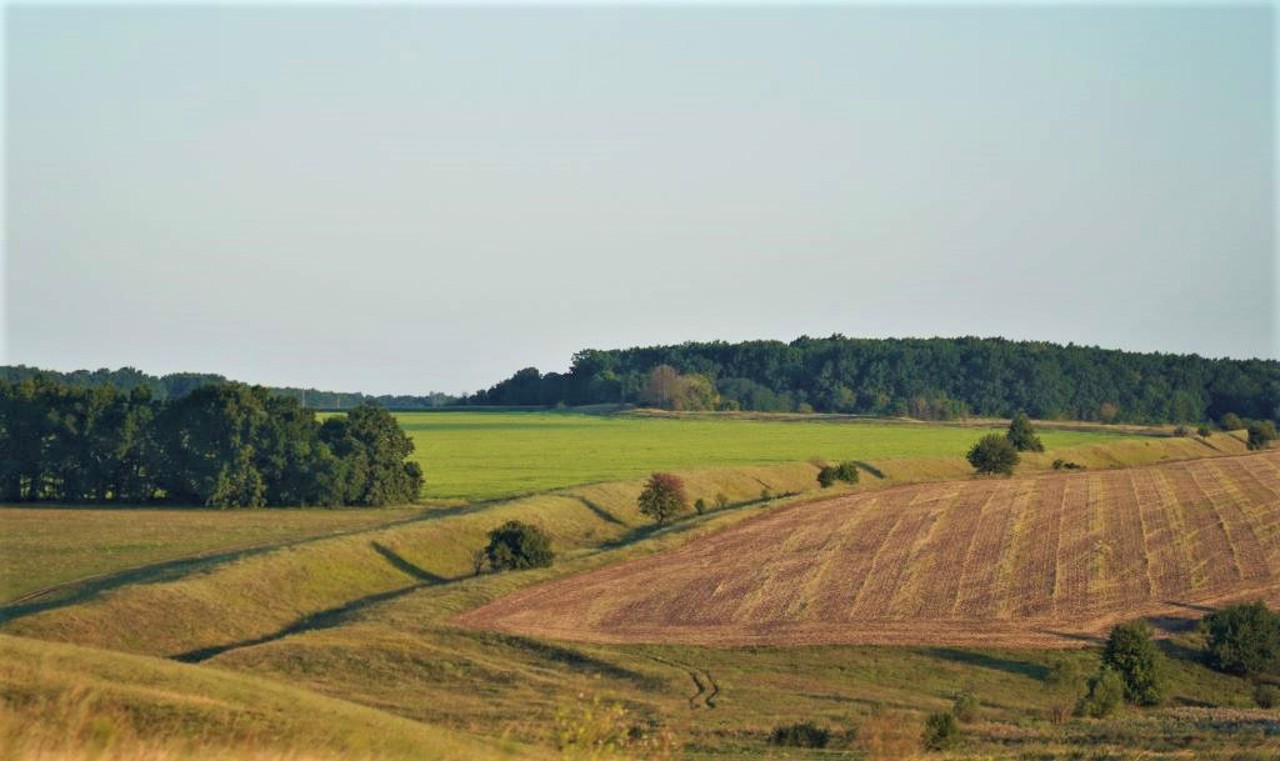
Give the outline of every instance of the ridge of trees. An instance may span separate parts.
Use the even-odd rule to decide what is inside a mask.
[[[266,387],[224,382],[199,386],[183,396],[157,401],[144,384],[123,392],[113,386],[72,386],[51,376],[38,375],[16,383],[0,380],[0,502],[124,503],[129,504],[163,503],[223,507],[301,506],[376,506],[416,501],[424,479],[417,463],[405,461],[415,447],[386,409],[368,403],[321,422],[295,399],[275,396]]]
[[[110,386],[126,394],[138,388],[146,388],[152,399],[159,401],[181,398],[200,387],[228,383],[229,379],[219,374],[184,372],[155,376],[131,367],[63,372],[21,365],[0,366],[0,381],[18,383],[41,376],[53,379],[74,388],[97,388]],[[269,395],[297,399],[304,407],[330,410],[355,408],[363,404],[376,403],[386,408],[409,409],[431,408],[451,405],[457,402],[457,397],[437,392],[430,392],[424,395],[385,395],[373,396],[358,392],[338,392],[296,387],[267,387]]]
[[[793,341],[702,342],[613,350],[586,350],[576,353],[568,373],[543,373],[528,367],[490,388],[462,398],[463,403],[478,405],[580,405],[606,403],[641,403],[672,409],[701,409],[822,412],[910,416],[923,419],[947,419],[971,415],[1009,418],[1021,410],[1035,418],[1138,423],[1192,423],[1217,419],[1228,413],[1259,420],[1280,417],[1280,361],[1257,359],[1209,359],[1194,355],[1131,352],[1093,347],[989,338],[859,339],[836,335],[826,338],[801,337]]]

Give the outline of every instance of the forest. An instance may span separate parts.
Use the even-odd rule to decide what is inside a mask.
[[[582,405],[604,403],[636,403],[676,409],[697,409],[820,412],[907,416],[923,419],[949,419],[968,416],[1010,417],[1021,410],[1035,418],[1127,423],[1189,423],[1218,420],[1227,413],[1259,419],[1280,417],[1280,362],[1273,360],[1208,359],[1195,355],[1131,352],[1082,346],[988,338],[860,339],[836,335],[826,338],[802,337],[793,341],[701,342],[616,350],[587,350],[576,353],[568,373],[543,373],[528,367],[490,388],[462,399],[470,405]]]
[[[354,408],[346,415],[320,420],[295,399],[274,395],[265,387],[223,382],[200,385],[184,395],[159,401],[145,384],[123,391],[111,385],[73,386],[51,376],[38,375],[16,383],[0,380],[0,502],[110,503],[224,507],[298,506],[381,506],[415,501],[424,482],[419,464],[405,461],[415,447],[387,410],[369,403]]]

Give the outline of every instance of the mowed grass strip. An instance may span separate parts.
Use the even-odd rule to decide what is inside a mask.
[[[334,510],[310,509],[229,511],[206,509],[95,509],[24,507],[0,507],[0,604],[41,589],[93,575],[112,573],[198,554],[246,548],[375,527],[414,516],[420,509]]]
[[[656,470],[686,470],[694,468],[777,464],[819,458],[835,461],[949,456],[962,457],[985,430],[980,428],[922,424],[898,424],[824,418],[771,420],[697,417],[600,416],[566,412],[466,412],[396,412],[396,418],[416,444],[415,458],[426,472],[426,498],[440,500],[477,500],[540,492],[579,484],[638,478]],[[1124,435],[1092,431],[1044,430],[1040,436],[1049,450],[1120,441]]]

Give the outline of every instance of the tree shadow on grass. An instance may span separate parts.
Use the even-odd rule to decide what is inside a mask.
[[[570,495],[579,501],[601,519],[607,522],[615,525],[624,526],[628,525],[607,510],[591,500],[579,495]]]
[[[859,468],[865,471],[869,474],[878,479],[883,479],[887,476],[880,469],[864,461],[854,460],[852,462]]]
[[[978,652],[948,648],[927,648],[922,652],[938,659],[961,664],[981,667],[1013,674],[1030,677],[1042,682],[1048,676],[1048,668],[1042,664],[1025,662]]]
[[[398,570],[416,579],[433,583],[443,583],[449,580],[444,577],[434,574],[410,562],[385,545],[375,541],[371,543],[372,548],[380,555],[387,559],[390,564]]]

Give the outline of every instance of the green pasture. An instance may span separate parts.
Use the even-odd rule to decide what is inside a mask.
[[[415,456],[426,474],[425,498],[437,500],[481,500],[550,490],[579,484],[642,477],[655,470],[683,470],[706,467],[733,467],[802,461],[814,458],[872,460],[902,457],[962,456],[984,431],[973,427],[836,420],[770,420],[731,418],[664,418],[633,416],[599,416],[565,412],[466,412],[400,412],[395,416],[417,445]],[[1040,436],[1049,450],[1119,439],[1117,434],[1076,431],[1043,431]]]

